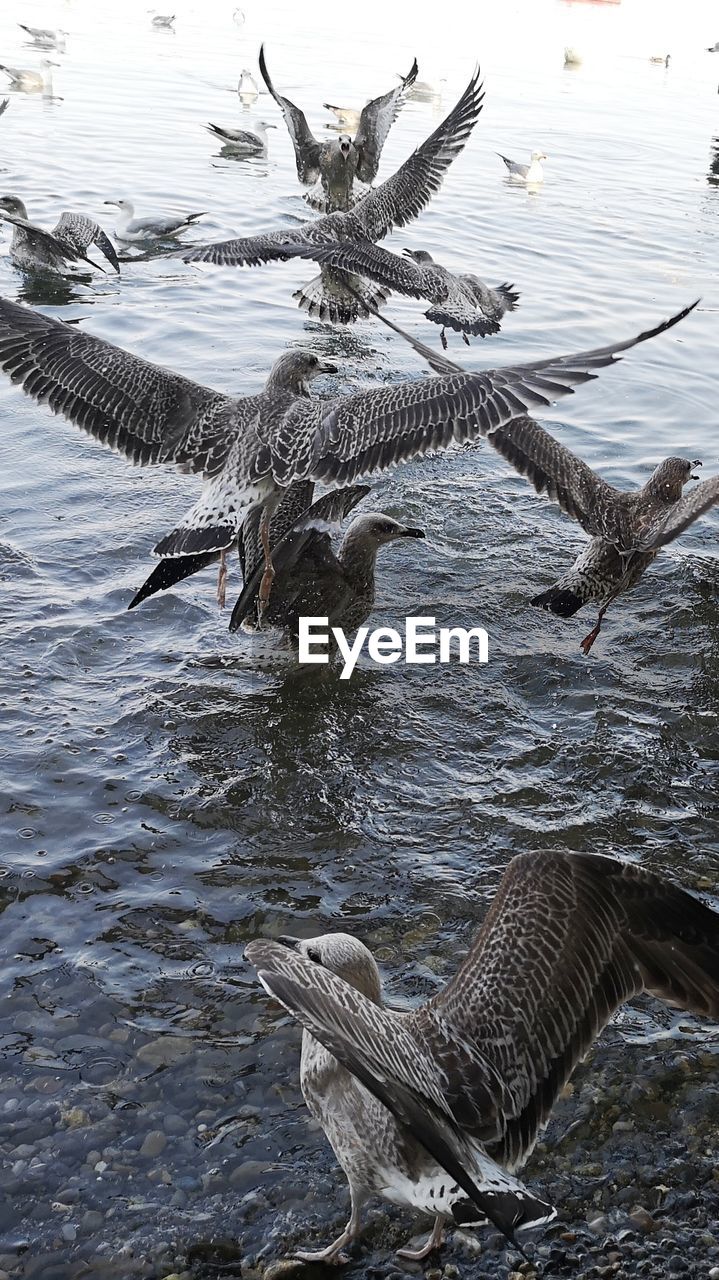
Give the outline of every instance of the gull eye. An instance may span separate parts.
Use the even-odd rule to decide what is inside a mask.
[[[320,953],[318,949],[314,947],[308,948],[306,954],[308,959],[314,963],[321,965],[322,963]]]

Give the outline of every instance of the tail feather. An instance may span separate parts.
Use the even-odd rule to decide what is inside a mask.
[[[236,527],[225,525],[209,525],[200,527],[178,526],[163,538],[154,548],[154,553],[162,557],[177,558],[212,552],[218,553],[230,547],[238,536]]]
[[[306,310],[308,314],[321,320],[344,324],[352,323],[370,314],[371,308],[379,308],[387,301],[389,291],[360,277],[323,267],[320,274],[292,295],[298,300],[300,308]],[[344,280],[349,280],[355,292],[351,292],[345,287]]]
[[[128,605],[128,609],[134,609],[146,599],[158,592],[165,590],[202,569],[218,558],[219,552],[206,553],[174,558],[165,558],[156,566]]]
[[[519,303],[520,295],[515,289],[513,284],[505,282],[496,287],[496,292],[501,295],[506,310],[510,311],[514,311]]]
[[[534,597],[530,603],[534,606],[541,607],[552,612],[560,617],[567,618],[574,616],[586,601],[570,590],[555,584],[546,591]]]

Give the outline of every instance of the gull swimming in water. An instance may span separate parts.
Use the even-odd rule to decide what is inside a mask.
[[[662,65],[668,68],[671,57],[670,53],[665,55],[654,55],[649,58],[649,62],[656,65]]]
[[[153,8],[147,12],[154,15],[151,20],[151,25],[157,29],[172,29],[174,25],[176,14],[166,15],[158,14]]]
[[[719,52],[719,40],[712,46],[707,48],[707,52]]]
[[[306,1105],[324,1130],[349,1183],[352,1213],[344,1231],[325,1249],[293,1255],[305,1261],[343,1262],[342,1249],[360,1234],[362,1206],[374,1195],[435,1217],[426,1245],[398,1253],[417,1262],[441,1245],[445,1222],[491,1223],[513,1242],[515,1230],[551,1222],[555,1209],[518,1179],[568,1079],[617,1009],[643,992],[704,1019],[719,1020],[719,914],[670,880],[614,858],[570,852],[538,852],[514,856],[464,960],[444,987],[414,1009],[397,1011],[384,1005],[380,973],[371,951],[350,934],[332,933],[302,940],[290,937],[254,940],[244,950],[263,987],[303,1025],[300,1082]]]
[[[432,134],[422,143],[393,175],[371,190],[348,211],[331,213],[295,229],[286,226],[268,232],[197,247],[182,254],[186,262],[207,262],[224,266],[251,266],[288,259],[287,244],[306,247],[351,241],[370,243],[383,238],[395,226],[405,225],[419,214],[439,188],[447,168],[462,150],[482,110],[483,92],[477,70],[457,104]],[[295,294],[301,306],[311,314],[340,323],[351,323],[368,310],[366,305],[385,302],[386,292],[355,277],[323,268],[318,276]],[[354,291],[345,287],[349,280]]]
[[[10,89],[28,93],[41,92],[45,95],[51,95],[53,91],[52,68],[59,66],[60,64],[44,58],[40,63],[40,71],[18,68],[0,64],[0,71],[4,71],[11,81]]]
[[[25,32],[36,48],[53,49],[63,53],[65,49],[65,39],[68,33],[60,29],[56,30],[35,28],[19,23],[20,28]]]
[[[325,128],[330,129],[351,130],[353,133],[357,131],[361,117],[361,111],[356,109],[342,107],[327,103],[323,103],[324,108],[334,114],[335,118],[335,122],[326,124]]]
[[[349,211],[376,178],[382,151],[391,127],[404,104],[407,90],[415,80],[417,73],[417,60],[397,88],[369,102],[361,112],[354,140],[346,133],[329,142],[319,142],[310,131],[304,112],[275,90],[267,69],[263,45],[259,57],[260,70],[269,92],[282,111],[294,147],[297,173],[301,183],[312,188],[303,198],[318,212]]]
[[[260,155],[266,152],[268,144],[267,129],[275,129],[276,125],[260,120],[254,120],[251,128],[241,128],[223,127],[210,122],[206,127],[222,144],[226,149],[249,155]]]
[[[53,229],[49,231],[28,220],[26,205],[18,196],[0,196],[0,218],[14,226],[9,257],[14,264],[24,270],[48,270],[63,271],[68,263],[82,261],[99,270],[105,269],[87,256],[87,251],[93,243],[119,275],[120,268],[115,249],[103,230],[95,221],[81,214],[64,212]]]
[[[259,535],[265,561],[259,595],[261,611],[267,607],[274,572],[269,541],[270,521],[287,489],[302,480],[337,488],[497,430],[519,415],[570,393],[634,346],[672,327],[688,314],[691,307],[635,337],[594,350],[477,372],[450,372],[428,379],[394,383],[319,403],[309,399],[309,382],[320,374],[337,370],[308,351],[288,351],[275,361],[262,392],[241,397],[221,393],[158,366],[77,327],[8,300],[0,300],[0,365],[29,395],[59,412],[136,465],[167,463],[205,478],[199,500],[154,549],[160,558],[225,551],[236,544],[249,511],[260,510]]]
[[[528,165],[513,161],[501,153],[497,153],[507,167],[511,179],[517,182],[524,182],[530,185],[542,183],[544,179],[544,175],[541,162],[547,160],[547,155],[539,150],[532,151],[530,164]]]
[[[264,613],[261,608],[259,592],[264,569],[263,558],[258,554],[254,571],[247,574],[244,588],[234,608],[230,623],[231,632],[249,624],[280,628],[296,640],[301,617],[327,617],[329,628],[339,627],[348,635],[355,632],[372,613],[375,595],[375,571],[377,554],[382,547],[401,539],[420,539],[425,537],[423,530],[403,524],[382,513],[373,512],[355,517],[347,529],[337,552],[332,547],[333,526],[339,525],[370,490],[366,486],[353,486],[324,494],[303,513],[280,541],[270,546],[275,574],[269,603]]]
[[[204,211],[185,215],[165,215],[135,218],[133,203],[125,198],[118,200],[105,200],[103,204],[115,206],[121,211],[115,226],[115,234],[118,239],[130,242],[142,242],[152,239],[165,239],[174,237],[195,224],[197,219],[205,215]]]
[[[246,106],[252,105],[259,95],[259,89],[256,81],[251,71],[246,68],[242,70],[237,87],[237,92],[243,105]]]
[[[293,251],[327,265],[368,277],[388,289],[411,297],[427,299],[434,304],[425,314],[427,319],[442,326],[440,335],[443,347],[447,346],[445,328],[461,333],[465,342],[469,346],[469,335],[485,337],[499,332],[504,314],[515,310],[520,297],[513,286],[505,282],[493,288],[488,286],[475,275],[454,273],[434,261],[427,251],[404,249],[404,258],[372,243],[356,244],[349,243],[327,248]]]

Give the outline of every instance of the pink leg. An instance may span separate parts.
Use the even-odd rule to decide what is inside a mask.
[[[425,1244],[416,1250],[405,1248],[397,1250],[397,1256],[414,1261],[422,1261],[432,1252],[441,1247],[443,1242],[444,1224],[444,1218],[437,1214],[432,1231]]]
[[[220,562],[217,587],[217,599],[220,609],[225,608],[226,588],[228,571],[226,555],[226,551],[222,550],[220,557]]]

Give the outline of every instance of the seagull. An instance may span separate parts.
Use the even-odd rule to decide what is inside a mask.
[[[469,345],[469,335],[484,337],[499,332],[502,319],[507,311],[514,311],[520,299],[512,284],[504,283],[492,288],[483,283],[477,276],[469,274],[455,274],[434,261],[427,251],[404,249],[404,258],[371,243],[358,244],[349,242],[337,246],[298,250],[290,248],[289,253],[313,258],[322,264],[368,277],[389,289],[405,295],[430,300],[434,304],[425,314],[427,319],[442,326],[441,339],[443,347],[447,346],[445,327],[462,333],[465,343]]]
[[[304,940],[288,937],[253,940],[244,950],[264,989],[303,1024],[300,1083],[307,1106],[324,1130],[349,1182],[352,1214],[345,1230],[325,1250],[295,1254],[304,1261],[341,1262],[344,1246],[360,1235],[362,1207],[374,1195],[434,1216],[434,1227],[423,1248],[398,1252],[418,1262],[441,1244],[444,1223],[489,1221],[512,1241],[515,1230],[545,1223],[555,1217],[553,1207],[517,1179],[573,1070],[617,1009],[643,992],[703,1018],[719,1020],[719,914],[672,881],[615,858],[571,852],[537,852],[514,856],[504,874],[493,902],[460,967],[443,989],[409,1012],[384,1005],[379,971],[371,952],[353,936],[335,932]]]
[[[121,211],[115,227],[115,237],[126,242],[143,242],[150,239],[166,239],[176,236],[193,225],[198,218],[205,216],[204,212],[181,215],[161,215],[157,217],[134,218],[134,204],[127,199],[105,200],[103,204],[115,206]]]
[[[578,66],[582,64],[582,56],[577,49],[570,47],[565,47],[564,52],[564,66]]]
[[[662,65],[668,68],[671,56],[669,53],[665,55],[657,55],[649,57],[649,63],[657,65]]]
[[[707,52],[719,52],[719,40],[712,46],[707,48]]]
[[[11,81],[11,89],[29,93],[42,91],[45,95],[51,95],[53,90],[52,75],[52,68],[61,65],[44,58],[40,63],[41,71],[23,69],[0,64],[0,71],[4,71]]]
[[[0,197],[0,218],[14,226],[9,257],[15,265],[26,270],[49,270],[64,271],[69,262],[82,261],[101,271],[102,267],[87,256],[87,251],[93,243],[119,275],[120,269],[118,259],[113,246],[103,230],[95,221],[81,214],[64,212],[53,229],[49,231],[29,221],[26,206],[18,196],[9,195]]]
[[[242,398],[218,392],[158,366],[70,324],[5,299],[0,299],[0,365],[30,396],[71,420],[136,465],[167,463],[205,478],[201,496],[179,524],[157,543],[155,555],[173,558],[227,550],[237,543],[245,519],[252,509],[260,510],[259,533],[265,568],[259,591],[260,614],[267,608],[274,573],[269,539],[271,519],[287,489],[301,480],[338,488],[497,430],[519,415],[569,393],[615,361],[621,353],[675,325],[694,308],[689,307],[638,336],[599,349],[480,372],[449,372],[433,378],[389,384],[320,403],[309,399],[309,381],[337,369],[308,351],[287,351],[274,363],[262,392]]]
[[[287,245],[313,246],[351,241],[370,243],[383,238],[393,226],[402,226],[418,215],[440,186],[446,169],[463,148],[482,108],[483,93],[477,70],[457,104],[429,138],[425,140],[394,174],[359,200],[349,212],[330,213],[298,228],[282,227],[270,232],[197,247],[181,254],[186,262],[207,262],[225,266],[256,265],[288,259]],[[325,267],[316,278],[296,294],[300,306],[324,319],[348,324],[367,312],[367,304],[382,304],[387,294],[355,277],[353,284],[361,298],[344,286],[349,277]]]
[[[323,107],[335,115],[336,119],[336,124],[328,123],[325,127],[329,129],[339,128],[341,130],[351,130],[354,134],[359,127],[362,111],[351,108],[342,107],[327,103],[323,103]]]
[[[417,76],[417,60],[397,88],[369,102],[361,112],[354,140],[346,133],[329,142],[319,142],[310,131],[304,112],[276,91],[268,74],[263,45],[259,57],[260,70],[268,90],[282,111],[294,147],[298,179],[302,184],[312,188],[304,197],[311,207],[322,213],[347,212],[365,192],[376,176],[383,147],[390,130],[405,101],[407,91]]]
[[[352,486],[324,494],[299,518],[280,542],[271,547],[275,575],[269,604],[263,616],[259,606],[259,592],[264,566],[260,555],[253,572],[247,575],[244,589],[234,608],[230,623],[231,632],[248,623],[280,628],[296,640],[300,617],[326,617],[330,628],[339,627],[348,635],[355,632],[371,614],[374,605],[376,557],[381,547],[402,539],[423,539],[425,531],[401,523],[384,514],[375,512],[357,516],[347,528],[337,553],[332,549],[331,526],[344,519],[369,491],[368,486]]]
[[[531,156],[531,163],[527,165],[512,161],[501,153],[497,153],[505,164],[509,172],[510,178],[516,182],[524,182],[531,185],[543,182],[544,178],[541,162],[548,159],[547,155],[540,151],[534,150]]]
[[[152,26],[157,29],[171,29],[174,25],[176,14],[166,15],[157,14],[156,11],[151,9],[147,12],[154,15],[151,20]]]
[[[19,23],[20,28],[24,31],[37,48],[54,49],[63,52],[65,48],[65,39],[68,33],[60,29],[56,30],[35,28]]]
[[[266,152],[268,143],[267,134],[267,129],[276,128],[275,124],[267,123],[262,120],[254,120],[252,128],[226,128],[209,122],[206,127],[222,144],[226,149],[249,155],[260,155]]]
[[[237,92],[243,105],[249,106],[256,100],[259,94],[259,89],[256,80],[249,69],[243,69],[240,76],[237,87]]]
[[[593,538],[562,579],[530,601],[563,617],[571,617],[590,599],[602,603],[596,625],[580,644],[586,656],[600,632],[602,620],[610,603],[637,583],[661,549],[719,502],[719,475],[700,484],[685,498],[681,492],[689,479],[699,480],[691,471],[702,463],[672,456],[661,463],[641,490],[631,494],[613,487],[529,416],[522,414],[485,432],[488,442],[541,493],[545,492]],[[462,367],[436,352],[376,311],[377,319],[403,337],[441,376],[463,372]]]

